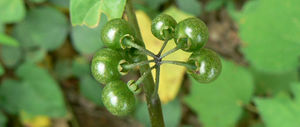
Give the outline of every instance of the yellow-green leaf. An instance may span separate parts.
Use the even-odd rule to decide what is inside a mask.
[[[33,127],[50,127],[51,125],[51,119],[49,117],[41,115],[38,115],[38,116],[30,114],[26,112],[22,111],[20,114],[21,121],[24,126]]]
[[[107,19],[117,18],[121,18],[126,4],[126,0],[71,0],[70,7],[71,21],[73,25],[86,25],[90,27],[94,27],[98,26],[100,19],[101,14],[103,13],[109,18]]]

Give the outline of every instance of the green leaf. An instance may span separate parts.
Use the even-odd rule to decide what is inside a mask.
[[[5,115],[0,111],[0,125],[1,127],[5,127],[6,125],[7,119]]]
[[[22,53],[20,48],[18,47],[5,46],[1,46],[0,55],[1,58],[3,63],[6,67],[11,68],[15,67],[20,61],[22,57]]]
[[[202,10],[202,3],[201,5],[200,1],[194,0],[176,0],[178,7],[183,11],[187,13],[189,13],[193,15],[198,16],[201,14]]]
[[[4,33],[5,31],[4,32],[5,28],[5,25],[0,22],[0,33]]]
[[[78,77],[82,77],[86,75],[91,74],[90,69],[89,62],[83,57],[79,57],[75,59],[74,59],[72,63],[72,71],[74,76]]]
[[[90,27],[95,27],[99,25],[100,19],[101,14],[104,13],[108,18],[108,20],[115,18],[121,18],[123,14],[124,9],[126,4],[126,0],[83,0],[85,1],[79,0],[71,0],[70,7],[71,21],[73,25],[86,25]]]
[[[91,75],[86,75],[80,78],[80,90],[81,94],[89,100],[100,106],[102,106],[103,105],[101,99],[101,93],[102,89],[101,84],[96,81]]]
[[[256,70],[252,70],[252,73],[255,79],[256,88],[255,92],[257,93],[255,94],[266,95],[274,95],[279,92],[286,91],[287,91],[290,89],[290,85],[289,84],[298,80],[297,75],[297,71],[295,70],[289,72],[281,73],[272,73],[260,72]]]
[[[144,1],[147,5],[148,6],[153,9],[156,10],[163,4],[167,2],[169,0],[141,0]]]
[[[2,76],[5,72],[5,71],[1,64],[0,65],[0,76]]]
[[[250,127],[265,127],[265,126],[262,122],[258,122],[256,123],[252,123]]]
[[[300,1],[294,0],[272,0],[271,2],[268,0],[258,0],[253,2],[248,2],[244,7],[241,18],[239,23],[240,29],[239,33],[241,38],[244,42],[242,50],[245,56],[255,68],[261,71],[273,73],[274,72],[287,72],[296,69],[298,61],[298,57],[300,56],[299,48],[300,50],[300,36],[297,34],[300,33],[300,9],[298,5],[300,5]]]
[[[144,12],[147,13],[148,16],[152,19],[154,19],[160,12],[159,11],[149,7],[150,6],[140,3],[134,2],[133,5],[134,3],[134,8],[138,11],[139,10]]]
[[[7,79],[3,80],[0,86],[0,107],[4,109],[5,111],[9,113],[14,114],[18,113],[19,109],[20,100],[21,98],[19,97],[23,96],[23,87],[20,82],[15,80],[10,79]]]
[[[72,76],[73,75],[72,66],[72,61],[68,59],[59,59],[56,63],[54,68],[55,74],[55,75],[59,80],[63,80]]]
[[[179,100],[177,99],[174,100],[166,104],[162,105],[162,109],[164,117],[165,125],[167,127],[175,127],[179,125],[181,117],[181,105]],[[145,102],[144,102],[140,104],[139,104],[135,112],[135,117],[138,121],[142,123],[147,127],[151,127],[151,125],[149,115],[147,110],[147,106]]]
[[[29,0],[30,2],[37,3],[41,3],[47,1],[45,0]]]
[[[240,20],[241,16],[241,11],[240,11],[237,9],[234,1],[230,0],[231,1],[227,1],[226,6],[226,10],[232,19],[237,22]],[[253,2],[254,1],[255,3],[255,0],[251,1]]]
[[[242,106],[248,104],[252,96],[254,87],[253,84],[253,80],[250,73],[246,69],[235,64],[231,62],[222,60],[222,71],[219,77],[214,81],[208,84],[199,83],[191,77],[192,81],[191,91],[189,95],[185,97],[185,101],[189,107],[191,107],[198,115],[198,119],[202,122],[204,126],[211,127],[233,127],[237,122],[242,114],[243,110]]]
[[[0,44],[8,46],[19,46],[19,43],[17,42],[18,41],[13,38],[7,35],[0,33]]]
[[[54,4],[55,5],[59,7],[65,8],[69,8],[69,6],[70,0],[48,0],[49,2]]]
[[[47,53],[46,49],[42,48],[36,48],[35,47],[25,50],[24,55],[25,53],[25,62],[32,63],[37,63],[43,60]]]
[[[21,97],[19,104],[20,110],[24,110],[24,111],[34,115],[45,115],[49,117],[62,117],[66,115],[66,109],[62,93],[57,83],[50,75],[46,70],[36,66],[32,64],[22,64],[17,70],[16,73],[19,78],[22,79],[22,85],[24,86],[23,91],[24,91]]]
[[[178,22],[179,22],[187,18],[192,17],[193,17],[193,16],[184,12],[180,10],[174,6],[172,6],[170,7],[163,12],[163,13],[167,14],[171,16]]]
[[[211,12],[209,11],[214,11],[220,9],[225,2],[227,0],[211,0],[206,4],[205,9],[206,11]]]
[[[44,48],[48,50],[54,50],[58,48],[62,45],[66,38],[68,30],[68,25],[66,17],[60,12],[57,10],[51,7],[44,6],[42,7],[38,7],[33,9],[29,11],[27,16],[24,21],[23,21],[16,25],[16,26],[13,32],[16,39],[20,42],[22,47],[28,48],[33,47],[40,47]]]
[[[255,100],[255,104],[256,104],[264,122],[266,126],[267,127],[298,127],[300,124],[300,120],[299,122],[300,116],[300,94],[299,96],[300,90],[300,83],[293,83],[292,86],[293,93],[295,97],[295,99],[291,99],[287,94],[279,94],[276,96],[272,98],[256,98]]]
[[[13,23],[21,21],[25,16],[26,11],[25,8],[25,4],[24,6],[23,0],[1,0],[0,3],[0,9],[1,7],[0,16],[1,14],[0,22],[3,23]]]
[[[100,22],[99,26],[95,28],[89,28],[85,26],[77,26],[73,27],[72,32],[72,42],[76,51],[77,51],[82,54],[92,54],[102,47],[103,45],[103,44],[100,38],[102,28],[107,21],[107,19],[105,15],[102,15],[101,18],[102,19]]]

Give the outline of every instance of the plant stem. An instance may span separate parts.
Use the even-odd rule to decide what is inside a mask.
[[[152,98],[152,94],[154,90],[154,83],[152,75],[149,75],[145,77],[143,88],[146,96],[147,105],[150,118],[152,127],[163,127],[165,126],[164,123],[162,111],[161,107],[161,103],[159,98]],[[127,2],[125,10],[126,13],[128,18],[128,22],[132,25],[135,30],[137,37],[140,40],[142,40],[142,37],[140,32],[135,14],[135,12],[132,5],[131,0],[127,0]],[[140,67],[140,73],[142,74],[148,71],[150,68],[149,64],[147,64]],[[147,60],[147,56],[145,54],[142,59],[146,61]],[[144,47],[144,43],[141,41],[136,42],[141,44],[138,45],[143,45]]]
[[[157,56],[152,52],[148,50],[143,47],[142,47],[135,43],[131,41],[133,40],[127,39],[129,38],[124,38],[123,42],[127,45],[128,45],[137,49],[141,51],[141,52],[154,58],[157,58]]]
[[[161,61],[161,64],[165,64],[164,63],[177,65],[187,67],[185,68],[192,69],[193,70],[197,68],[196,66],[192,65],[182,61],[174,61],[164,60],[166,61]]]
[[[141,84],[145,79],[151,72],[155,67],[156,66],[154,66],[150,68],[147,72],[143,73],[141,77],[135,82],[137,85]]]
[[[137,63],[129,64],[121,65],[123,69],[128,70],[132,69],[138,66],[140,66],[151,63],[152,62],[154,62],[154,60],[151,60],[147,61],[142,61]]]
[[[161,55],[160,59],[161,57],[161,59],[167,56],[168,55],[173,53],[180,49],[179,45],[178,47],[177,45],[176,47],[172,49]]]
[[[156,75],[155,88],[152,96],[155,98],[158,98],[158,92],[159,86],[160,72],[160,64],[156,64],[158,65],[155,65],[156,71]]]

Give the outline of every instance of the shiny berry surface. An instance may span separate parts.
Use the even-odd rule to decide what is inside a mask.
[[[121,43],[125,37],[126,37],[132,40],[134,39],[135,35],[134,29],[132,28],[128,22],[122,19],[116,18],[118,19],[113,19],[106,23],[102,29],[101,36],[101,38],[104,44],[105,45],[110,48],[115,49],[122,49],[124,48]]]
[[[188,64],[196,66],[196,68],[195,70],[187,69],[188,74],[189,74],[200,83],[208,83],[214,80],[220,75],[222,68],[221,60],[220,59],[218,55],[213,51],[212,50],[203,48],[198,51],[193,53],[189,58],[187,62]]]
[[[165,14],[161,14],[159,15],[154,19],[153,19],[151,27],[152,34],[157,38],[161,40],[170,39],[174,37],[175,27],[177,23],[174,18],[173,18],[169,15]]]
[[[188,18],[178,23],[175,29],[175,35],[174,37],[176,45],[181,44],[183,45],[181,49],[185,51],[190,52],[196,51],[205,46],[205,45],[208,40],[208,29],[204,22],[197,18]]]
[[[109,82],[120,78],[121,77],[121,73],[119,71],[119,64],[122,60],[122,56],[121,55],[118,51],[107,48],[100,49],[100,50],[94,54],[91,65],[91,70],[92,74],[97,81],[103,84],[107,84]]]
[[[122,116],[126,115],[132,112],[135,108],[136,103],[136,99],[134,95],[128,88],[126,84],[120,80],[116,80],[107,84],[104,88],[102,92],[102,99],[103,103],[108,110],[109,111],[113,114],[115,115]]]

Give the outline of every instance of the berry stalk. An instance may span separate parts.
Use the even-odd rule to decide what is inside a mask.
[[[154,81],[152,75],[147,75],[144,80],[144,84],[143,88],[146,96],[147,106],[148,106],[148,110],[150,117],[152,127],[163,127],[165,126],[164,123],[161,105],[161,103],[159,98],[154,98],[153,99],[152,94],[154,90]],[[127,2],[125,10],[128,20],[128,22],[132,25],[135,30],[137,36],[139,40],[142,40],[142,37],[139,29],[137,20],[135,14],[135,12],[132,5],[131,0],[127,0]],[[150,70],[150,68],[149,64],[147,64],[140,67],[140,73],[143,74],[149,70]],[[145,54],[143,57],[143,61],[147,61],[147,57]],[[144,43],[141,41],[136,42],[141,44],[138,45],[143,45],[144,47]]]

